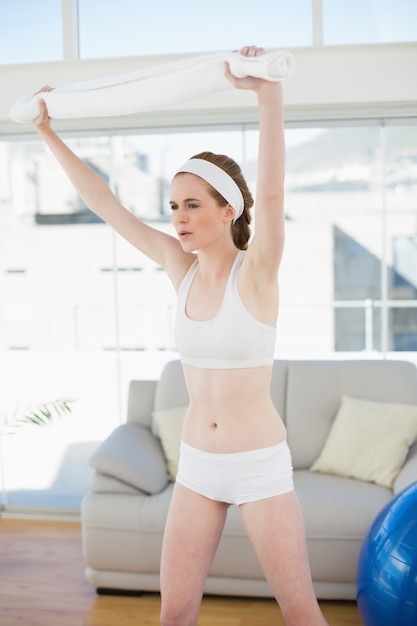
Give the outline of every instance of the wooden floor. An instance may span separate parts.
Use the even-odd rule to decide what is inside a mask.
[[[159,594],[145,594],[140,597],[97,596],[94,589],[84,580],[84,565],[81,551],[80,528],[79,523],[29,521],[0,519],[0,626],[159,626]],[[198,626],[283,626],[284,622],[275,601],[265,599],[217,597],[206,597],[203,602]],[[321,606],[330,626],[363,626],[355,603],[343,602],[321,602]]]

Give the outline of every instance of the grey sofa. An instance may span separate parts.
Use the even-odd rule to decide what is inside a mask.
[[[295,484],[303,509],[314,588],[319,599],[354,599],[356,595],[356,565],[363,538],[377,514],[397,493],[417,479],[417,443],[411,446],[404,464],[391,489],[365,481],[309,471],[310,466],[320,454],[338,409],[343,394],[374,401],[417,405],[417,369],[412,363],[404,361],[368,359],[363,360],[278,360],[274,363],[271,390],[272,398],[286,424],[289,444],[293,459]],[[173,486],[167,477],[167,469],[161,443],[152,431],[152,412],[187,405],[188,398],[179,361],[172,361],[165,366],[159,381],[134,381],[130,382],[127,422],[115,430],[93,456],[92,464],[95,468],[90,493],[84,498],[81,514],[83,547],[87,579],[98,591],[159,591],[159,564],[163,530]],[[206,594],[271,596],[251,546],[242,528],[238,508],[231,506],[222,539],[207,580]]]

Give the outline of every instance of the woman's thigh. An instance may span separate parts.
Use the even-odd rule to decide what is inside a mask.
[[[202,595],[206,578],[220,540],[226,517],[228,505],[208,499],[177,483],[174,488],[164,534],[161,563],[161,587],[162,613],[167,613],[184,624],[193,623],[191,615],[198,615]]]
[[[304,523],[301,508],[296,493],[293,491],[289,493],[246,504],[240,506],[240,511],[245,529],[258,557],[265,576],[284,613],[298,611],[316,614],[316,600],[311,580],[311,576],[306,543]]]

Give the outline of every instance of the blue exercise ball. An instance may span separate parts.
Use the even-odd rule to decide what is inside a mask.
[[[417,482],[402,491],[379,513],[364,539],[359,558],[357,572],[357,598],[359,611],[365,626],[417,626]]]

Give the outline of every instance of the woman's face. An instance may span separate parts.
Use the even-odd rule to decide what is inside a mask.
[[[184,250],[190,252],[206,247],[219,237],[223,235],[226,229],[230,229],[229,223],[234,215],[233,209],[228,205],[222,206],[214,199],[210,193],[208,184],[198,176],[186,172],[175,176],[171,185],[171,198],[170,203],[172,211],[172,221]]]

